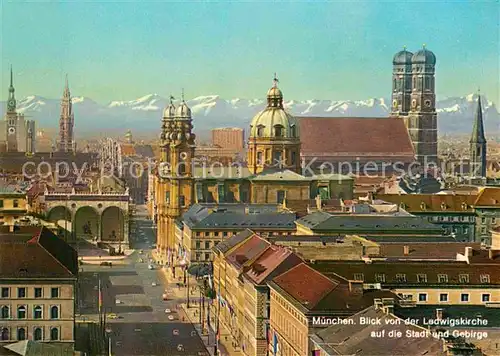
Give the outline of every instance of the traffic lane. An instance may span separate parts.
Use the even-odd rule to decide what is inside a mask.
[[[188,324],[178,323],[109,323],[108,326],[112,342],[112,352],[118,355],[208,355],[203,342],[194,330],[192,326]],[[179,344],[183,345],[184,351],[180,352],[176,350]]]

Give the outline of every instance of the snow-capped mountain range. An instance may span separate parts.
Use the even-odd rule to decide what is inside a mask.
[[[76,132],[85,133],[98,130],[102,132],[119,130],[123,132],[127,129],[142,133],[159,131],[161,123],[162,112],[168,103],[168,99],[156,94],[150,94],[131,101],[115,101],[102,105],[87,97],[76,97],[72,99],[74,106]],[[187,101],[193,113],[195,131],[201,133],[216,127],[239,127],[246,128],[254,115],[265,107],[266,99],[224,99],[217,95],[209,95],[197,97]],[[309,100],[293,100],[285,101],[285,106],[288,111],[297,116],[344,117],[387,117],[390,111],[390,100],[383,98],[376,98],[361,101]],[[445,98],[437,102],[439,134],[467,133],[471,131],[477,99],[476,93],[465,96]],[[18,100],[18,111],[37,121],[38,128],[57,128],[60,112],[60,99],[49,99],[34,95]],[[486,133],[495,134],[500,133],[500,115],[495,105],[482,96]],[[0,101],[0,111],[4,112],[7,103]]]

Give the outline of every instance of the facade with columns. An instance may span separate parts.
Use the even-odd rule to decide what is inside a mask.
[[[429,163],[437,163],[437,120],[435,86],[435,77],[436,55],[424,47],[414,54],[404,49],[396,54],[393,59],[392,116],[400,117],[404,120],[414,147],[416,159],[420,164]]]
[[[161,136],[161,158],[156,171],[151,178],[151,190],[148,201],[154,219],[157,223],[157,259],[162,264],[176,265],[176,259],[181,258],[175,232],[182,215],[195,203],[213,203],[278,204],[283,203],[284,199],[303,200],[314,198],[319,194],[326,199],[333,198],[352,199],[353,189],[353,178],[337,174],[316,175],[311,171],[309,175],[301,166],[300,157],[300,134],[296,119],[283,108],[283,95],[275,78],[272,88],[267,92],[267,106],[252,119],[248,143],[248,164],[227,166],[212,164],[198,163],[194,158],[196,148],[191,111],[183,98],[178,108],[174,105],[173,98],[163,113]]]
[[[122,193],[79,193],[73,192],[69,194],[63,193],[50,193],[46,191],[44,197],[46,214],[49,221],[57,222],[70,232],[71,240],[84,239],[106,243],[115,246],[121,245],[125,248],[129,243],[129,204],[130,198],[128,192]]]

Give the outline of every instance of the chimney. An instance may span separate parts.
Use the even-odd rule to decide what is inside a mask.
[[[442,320],[443,316],[443,309],[439,308],[438,308],[436,310],[436,319],[438,320]]]
[[[362,295],[363,293],[363,282],[357,281],[349,281],[349,292],[354,295]]]
[[[470,257],[472,257],[473,253],[473,248],[468,246],[466,247],[465,248],[465,256]]]
[[[9,225],[9,232],[12,233],[14,232],[14,225]]]
[[[410,247],[407,245],[405,245],[404,248],[404,255],[407,256],[409,255],[410,251]]]

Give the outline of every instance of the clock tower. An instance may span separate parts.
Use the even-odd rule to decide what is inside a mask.
[[[17,139],[18,135],[17,131],[18,127],[18,115],[16,110],[16,106],[15,91],[13,84],[13,74],[12,67],[11,65],[10,74],[10,82],[8,98],[7,102],[6,125],[6,131],[7,151],[10,152],[18,152],[18,144]]]
[[[157,250],[160,263],[169,265],[171,267],[175,266],[176,255],[181,257],[182,253],[177,245],[175,237],[176,221],[194,202],[194,192],[193,163],[195,148],[195,135],[192,131],[193,129],[191,111],[184,99],[183,95],[179,107],[175,108],[171,100],[170,104],[164,112],[161,136],[161,160],[158,170],[157,182],[158,186],[156,200],[157,204],[158,220]]]

